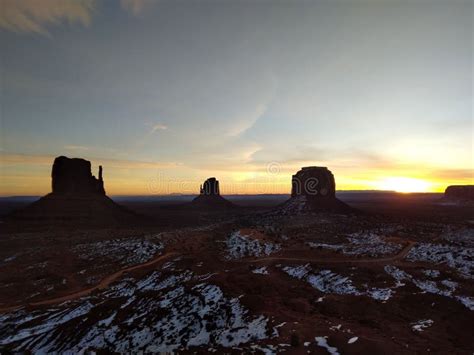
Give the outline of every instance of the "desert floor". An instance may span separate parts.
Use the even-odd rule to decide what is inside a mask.
[[[146,226],[103,228],[70,227],[3,228],[0,235],[0,349],[15,351],[78,351],[87,349],[109,351],[172,351],[180,353],[283,353],[294,354],[407,353],[472,354],[474,350],[474,217],[471,208],[440,203],[438,195],[360,195],[345,201],[362,212],[349,215],[327,214],[286,215],[274,212],[271,204],[251,200],[238,211],[202,212],[149,202],[122,201],[127,207],[149,215],[156,222]]]

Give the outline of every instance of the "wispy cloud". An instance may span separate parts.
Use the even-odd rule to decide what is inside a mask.
[[[169,129],[167,128],[169,127],[164,124],[159,123],[154,125],[153,125],[150,131],[150,134],[157,132],[158,131],[165,130]]]
[[[86,146],[74,145],[67,145],[63,147],[65,148],[64,149],[72,151],[86,151],[90,150],[90,148]]]
[[[91,161],[95,164],[100,164],[107,168],[124,169],[166,169],[177,168],[183,165],[177,162],[163,162],[147,161],[131,160],[115,159],[96,157],[84,156],[83,158]],[[11,153],[6,153],[2,152],[0,155],[0,160],[5,168],[8,167],[18,165],[23,165],[32,167],[37,166],[52,166],[55,156],[49,155],[30,155]]]
[[[121,5],[123,9],[130,12],[134,15],[138,15],[141,14],[144,9],[149,5],[157,1],[155,0],[121,0]]]
[[[264,103],[262,104],[258,104],[254,111],[249,114],[245,115],[245,118],[238,119],[233,122],[228,133],[230,137],[235,137],[241,135],[245,132],[250,129],[255,125],[259,118],[263,116],[267,110],[268,103]]]
[[[89,25],[95,5],[95,0],[0,0],[0,28],[21,33],[31,33],[48,34],[45,25],[57,24],[63,21],[67,21],[71,23],[79,23],[85,26]]]

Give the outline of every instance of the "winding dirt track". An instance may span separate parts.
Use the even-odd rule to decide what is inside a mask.
[[[333,260],[326,258],[309,258],[287,257],[267,257],[251,259],[239,260],[236,262],[245,263],[256,263],[268,261],[292,261],[320,263],[337,264],[341,264],[348,263],[346,264],[361,263],[378,263],[395,262],[400,260],[404,258],[409,252],[416,243],[412,241],[408,241],[408,244],[397,254],[389,257],[377,258],[368,258],[346,259],[339,259]]]
[[[55,304],[64,302],[72,300],[88,295],[93,292],[97,290],[101,290],[107,288],[111,283],[115,281],[125,273],[153,265],[178,254],[177,252],[168,252],[153,259],[145,263],[136,265],[122,269],[110,275],[105,278],[98,284],[92,287],[79,291],[63,296],[41,301],[29,303],[25,305],[15,306],[0,308],[0,313],[8,312],[16,310],[25,306],[39,306]]]
[[[153,259],[145,263],[129,267],[118,271],[108,276],[95,286],[79,291],[63,296],[41,301],[29,303],[25,305],[15,306],[0,308],[0,313],[10,312],[27,306],[32,307],[56,304],[76,299],[88,295],[97,290],[101,290],[106,288],[113,282],[120,278],[124,273],[151,266],[171,257],[180,254],[176,252],[168,252]],[[277,257],[268,257],[240,260],[235,262],[242,263],[256,263],[278,261],[287,261],[306,262],[332,264],[337,264],[346,263],[350,264],[357,263],[380,263],[395,262],[404,258],[416,243],[412,241],[408,241],[407,245],[397,254],[389,257],[379,258],[342,259],[314,258]]]

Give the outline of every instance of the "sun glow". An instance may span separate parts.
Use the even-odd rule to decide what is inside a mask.
[[[383,190],[388,190],[405,193],[414,192],[426,192],[430,191],[431,184],[427,181],[413,178],[399,177],[392,177],[384,179],[377,184],[378,189]]]

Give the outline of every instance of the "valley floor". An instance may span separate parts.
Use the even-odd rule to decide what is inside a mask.
[[[257,211],[232,217],[227,215],[192,226],[144,228],[53,230],[1,233],[0,238],[0,350],[15,351],[54,352],[91,350],[196,353],[280,353],[297,354],[406,353],[473,354],[472,327],[474,323],[474,227],[470,219],[415,217],[404,218],[398,209],[395,215],[356,214],[352,215],[316,214],[285,216],[268,211]]]

